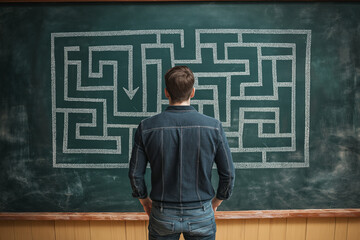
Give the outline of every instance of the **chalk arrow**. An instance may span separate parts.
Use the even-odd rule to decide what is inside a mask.
[[[133,87],[133,50],[132,46],[126,46],[129,47],[128,52],[129,50],[128,57],[129,55],[128,62],[128,75],[129,73],[128,80],[128,88],[127,90],[124,86],[123,88],[125,92],[129,98],[131,100],[132,100],[136,93],[139,88],[138,86],[135,90]]]
[[[123,87],[123,88],[125,92],[129,98],[131,101],[139,88],[138,86],[136,89],[133,89],[132,85],[129,89],[129,90]]]

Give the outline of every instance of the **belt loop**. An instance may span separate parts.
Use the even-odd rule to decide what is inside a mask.
[[[184,212],[184,211],[182,202],[181,204],[180,202],[180,212],[182,216]]]
[[[161,202],[160,208],[160,212],[163,213],[163,203]]]
[[[205,210],[205,206],[202,201],[200,201],[201,208],[202,208],[204,212]]]

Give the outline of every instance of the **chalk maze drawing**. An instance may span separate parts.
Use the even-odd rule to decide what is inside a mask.
[[[282,30],[236,29],[197,29],[193,30],[173,29],[161,30],[136,30],[120,31],[51,33],[51,73],[53,166],[59,168],[127,168],[133,142],[133,137],[138,124],[142,119],[159,113],[167,106],[168,102],[163,93],[164,85],[163,76],[169,68],[178,65],[188,65],[194,72],[196,80],[196,96],[191,103],[199,112],[215,117],[221,121],[228,138],[236,168],[294,168],[309,167],[310,76],[311,31],[286,29]]]

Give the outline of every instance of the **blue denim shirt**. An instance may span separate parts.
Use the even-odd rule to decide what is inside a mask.
[[[192,106],[169,106],[164,112],[144,120],[140,123],[136,132],[129,168],[129,176],[133,192],[133,197],[140,198],[146,198],[148,195],[147,189],[144,179],[145,170],[148,162],[150,163],[151,173],[151,181],[152,189],[149,197],[154,201],[179,207],[198,205],[215,197],[215,192],[211,183],[212,169],[215,161],[219,177],[219,182],[216,196],[218,199],[225,200],[231,196],[235,177],[234,167],[230,150],[221,123],[217,120],[199,113]]]

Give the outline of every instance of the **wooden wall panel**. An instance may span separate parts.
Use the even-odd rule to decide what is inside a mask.
[[[308,220],[306,236],[306,240],[334,240],[335,226],[335,218],[310,218]]]
[[[305,218],[290,218],[292,219],[287,219],[286,235],[286,239],[297,240],[306,240],[306,235],[307,219]]]
[[[270,235],[269,239],[272,240],[286,240],[286,225],[287,219],[271,219],[270,224]]]
[[[225,239],[229,236],[227,236],[228,231],[227,226],[228,228],[228,221],[226,220],[216,220],[217,227],[216,238],[217,239],[219,239],[221,235],[222,236],[224,240]]]
[[[262,219],[232,220],[216,220],[218,229],[217,234],[217,240],[283,240],[360,240],[360,218],[290,218],[286,219]],[[129,240],[148,239],[148,233],[147,229],[148,221],[72,221],[0,221],[0,240],[105,240]]]
[[[347,240],[359,240],[360,238],[360,218],[349,218],[348,223],[348,229]]]
[[[75,221],[75,239],[78,240],[86,240],[90,239],[90,221]]]
[[[101,240],[105,239],[110,240],[118,240],[127,239],[126,236],[126,226],[124,221],[90,221],[90,236],[92,237],[87,239],[96,240]],[[138,231],[144,231],[144,228],[140,228],[142,229],[138,229]],[[138,238],[141,239],[146,239],[146,237],[144,238]],[[132,238],[127,238],[130,239]]]
[[[35,240],[55,240],[55,221],[33,221],[31,222],[32,234],[32,238]]]
[[[348,221],[348,219],[346,218],[336,218],[335,229],[335,231],[334,240],[340,240],[347,239]]]
[[[148,237],[147,227],[147,223],[144,221],[126,221],[126,240],[130,240],[147,239]],[[93,240],[92,238],[91,240]]]
[[[55,221],[55,230],[56,240],[75,240],[75,229],[74,224],[76,223],[73,221]]]
[[[219,227],[221,231],[223,226],[225,227],[226,225],[227,234],[227,238],[225,239],[231,240],[246,240],[245,237],[245,220],[231,220],[233,221],[226,220],[222,220],[225,222]],[[220,236],[221,236],[221,234],[217,234]],[[224,239],[226,238],[222,238]]]
[[[271,219],[260,219],[259,222],[258,236],[258,240],[270,240],[270,229]]]
[[[112,240],[111,231],[111,226],[109,223],[109,221],[90,221],[90,235],[92,240],[96,240],[107,239]]]
[[[121,240],[126,238],[126,226],[124,221],[113,221],[111,222],[112,226],[112,229],[113,239],[117,240]],[[147,224],[146,225],[147,227]]]
[[[259,221],[259,220],[260,219],[249,219],[245,220],[245,237],[243,237],[247,240],[258,240]]]
[[[0,221],[0,240],[14,240],[14,222],[12,221]]]
[[[32,226],[31,221],[15,221],[14,224],[15,227],[14,228],[15,240],[33,240],[32,235]]]
[[[90,239],[90,228],[89,221],[67,221],[63,220],[61,221],[55,221],[55,230],[56,240],[85,240]]]

